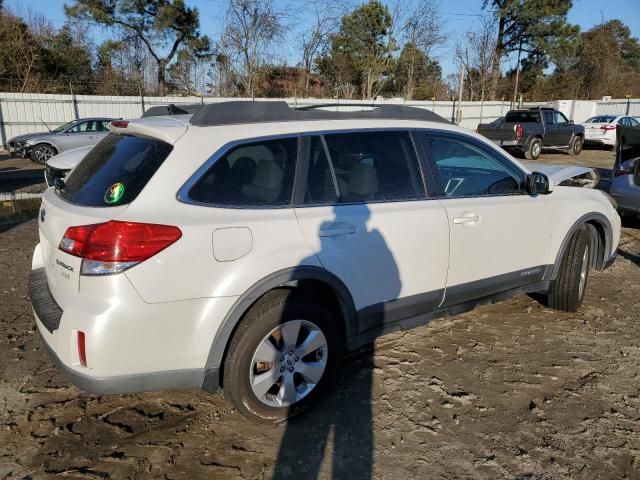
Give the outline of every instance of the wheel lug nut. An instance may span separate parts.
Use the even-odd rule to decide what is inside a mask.
[[[281,367],[280,370],[281,374],[284,370],[284,367]]]
[[[280,361],[284,361],[284,356],[281,356],[280,359]]]
[[[290,372],[293,372],[294,370],[293,366],[292,368],[291,366],[289,369]]]
[[[299,357],[296,356],[294,360],[294,361],[298,362],[296,361],[299,361]]]
[[[293,350],[289,351],[289,355],[293,355],[293,351],[291,351]]]

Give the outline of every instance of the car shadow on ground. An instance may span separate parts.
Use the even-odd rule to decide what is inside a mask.
[[[318,478],[324,463],[330,463],[331,479],[359,479],[366,480],[372,478],[374,445],[373,430],[372,397],[374,365],[373,358],[374,348],[361,348],[357,357],[340,368],[343,374],[339,385],[328,385],[329,390],[335,392],[320,399],[323,404],[299,417],[294,417],[287,423],[274,468],[273,480]],[[362,252],[375,252],[376,261],[367,264],[353,257],[360,278],[378,278],[378,285],[370,287],[377,292],[376,297],[396,298],[400,296],[401,283],[399,270],[393,255],[380,231],[367,225],[370,215],[367,204],[347,207],[336,206],[333,211],[335,217],[321,226],[318,234],[336,225],[346,224],[355,226]],[[332,256],[341,243],[350,241],[346,234],[333,237],[322,237],[320,248],[314,257],[323,260]],[[379,305],[367,307],[374,317],[384,322],[386,311]],[[366,331],[374,338],[382,333],[382,323]],[[348,252],[356,258],[360,255],[356,252]],[[314,258],[301,261],[303,266]]]

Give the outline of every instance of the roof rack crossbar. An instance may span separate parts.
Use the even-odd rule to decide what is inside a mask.
[[[440,116],[429,110],[413,107],[408,107],[400,105],[377,104],[326,104],[312,105],[299,108],[291,108],[285,101],[230,101],[204,105],[190,118],[190,123],[195,126],[218,126],[251,123],[266,123],[325,120],[367,119],[417,120],[444,123],[451,123]],[[323,107],[337,107],[340,106],[358,106],[367,108],[376,107],[365,111],[361,110],[340,112],[334,111],[322,110]]]

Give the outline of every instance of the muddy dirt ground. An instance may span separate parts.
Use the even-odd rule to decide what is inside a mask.
[[[335,390],[315,411],[284,426],[253,425],[228,406],[221,393],[211,396],[200,391],[147,393],[138,395],[98,396],[82,393],[62,378],[40,346],[25,289],[32,250],[37,240],[37,223],[30,221],[0,231],[0,478],[183,478],[260,479],[264,478],[413,479],[640,479],[640,224],[626,226],[615,265],[605,272],[592,272],[584,305],[577,314],[557,313],[524,295],[497,305],[485,306],[461,316],[437,320],[417,329],[381,337],[373,350],[347,361]],[[610,169],[614,156],[599,151],[594,166]],[[567,163],[572,158],[560,154],[554,161]]]

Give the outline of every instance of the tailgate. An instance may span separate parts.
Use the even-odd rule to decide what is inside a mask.
[[[126,210],[127,206],[104,208],[83,207],[71,204],[59,198],[54,189],[50,188],[44,193],[39,218],[39,232],[40,246],[48,285],[53,297],[63,311],[79,292],[81,259],[62,251],[58,247],[65,232],[69,227],[99,223],[116,218]]]
[[[508,123],[501,127],[484,127],[480,126],[478,129],[478,133],[495,142],[507,140],[511,141],[516,139],[515,137],[514,124]]]

